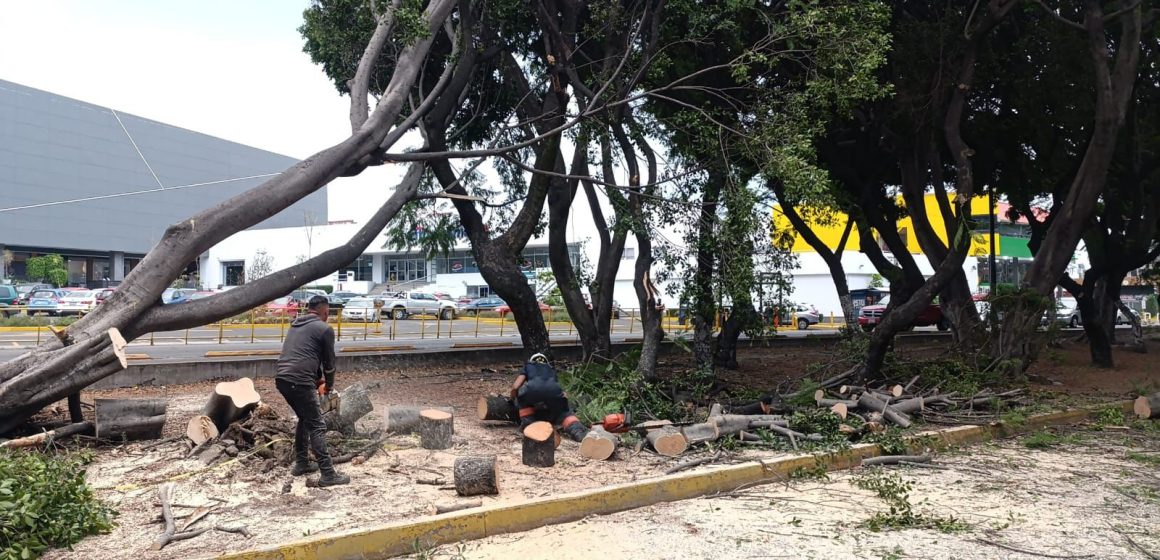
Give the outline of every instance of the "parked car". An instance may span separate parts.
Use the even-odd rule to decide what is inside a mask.
[[[60,299],[66,295],[69,291],[58,289],[41,289],[33,292],[29,295],[27,307],[27,312],[29,316],[41,313],[45,313],[51,316],[57,315]]]
[[[189,288],[171,288],[163,291],[161,298],[162,303],[167,305],[168,304],[183,303],[187,301],[189,296],[197,291],[197,290]]]
[[[313,297],[317,295],[325,296],[329,295],[325,291],[313,289],[294,290],[288,295],[298,301],[307,302]]]
[[[347,299],[338,296],[334,294],[330,294],[327,296],[329,303],[330,315],[338,315],[345,306]]]
[[[83,315],[93,309],[96,305],[96,300],[94,292],[89,290],[80,290],[66,293],[58,302],[57,310],[57,314],[62,316],[67,315]]]
[[[336,296],[340,298],[344,301],[356,298],[367,297],[365,294],[360,294],[355,292],[347,291],[339,291],[331,294],[332,296]]]
[[[20,299],[21,294],[15,286],[9,285],[0,285],[0,304],[15,305],[16,301]]]
[[[299,301],[290,296],[284,296],[273,301],[265,305],[265,309],[268,313],[276,315],[281,315],[289,317],[296,317],[301,309],[301,305]]]
[[[344,306],[341,310],[340,315],[342,321],[357,322],[374,322],[381,319],[381,313],[377,313],[374,307],[374,299],[367,297],[357,297],[344,301]]]
[[[511,312],[511,307],[506,303],[496,308],[496,312],[502,317]],[[544,302],[538,302],[539,307],[542,312],[546,312],[552,308]]]
[[[10,304],[0,303],[0,317],[7,318],[20,314],[19,310],[11,309]]]
[[[859,324],[864,331],[871,331],[882,321],[890,301],[890,296],[888,295],[881,299],[879,303],[874,305],[863,306],[858,318]],[[949,321],[943,316],[940,305],[931,303],[911,324],[904,327],[908,329],[918,326],[937,326],[938,330],[945,331],[950,328]]]
[[[444,320],[450,320],[455,318],[457,311],[455,303],[451,301],[440,300],[434,294],[426,292],[408,292],[401,297],[390,299],[384,299],[384,308],[394,319],[401,320],[413,315],[424,314],[436,316]]]
[[[799,304],[793,307],[794,311],[794,323],[798,330],[806,330],[812,325],[820,323],[820,312],[812,305],[808,306]]]
[[[19,296],[15,304],[17,306],[26,306],[30,298],[29,297],[32,293],[38,290],[49,290],[54,289],[53,285],[41,283],[36,283],[32,284],[26,284],[14,286],[20,295]]]
[[[496,297],[486,297],[474,300],[470,302],[463,307],[464,314],[477,314],[484,311],[492,311],[506,303],[500,298]]]
[[[94,306],[104,303],[104,301],[116,291],[116,288],[100,288],[93,291],[95,302]]]
[[[456,301],[462,306],[466,306],[471,303],[476,299],[466,295],[458,297]]]
[[[1054,317],[1056,324],[1062,325],[1071,328],[1080,328],[1083,324],[1082,316],[1075,298],[1067,297],[1061,297],[1056,302],[1056,310]],[[1117,310],[1115,324],[1120,325],[1131,324],[1130,318],[1124,314],[1121,310]],[[1051,314],[1046,314],[1042,322],[1046,325]],[[1132,314],[1138,318],[1137,314],[1133,309]]]

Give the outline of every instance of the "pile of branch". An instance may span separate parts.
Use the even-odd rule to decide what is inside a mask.
[[[916,415],[929,422],[942,423],[966,424],[993,420],[997,409],[1013,403],[1024,395],[1024,390],[1018,389],[1002,392],[985,389],[966,397],[951,393],[940,394],[938,387],[922,390],[914,388],[920,378],[916,377],[905,385],[898,384],[873,387],[849,385],[841,385],[835,388],[815,390],[814,400],[819,407],[828,408],[844,420],[851,416],[857,417],[865,427],[863,431],[880,431],[888,424],[904,428],[910,427]]]

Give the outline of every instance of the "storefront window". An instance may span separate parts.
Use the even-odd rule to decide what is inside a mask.
[[[230,261],[222,263],[223,269],[223,275],[226,286],[238,286],[244,284],[245,276],[245,265],[244,261]]]

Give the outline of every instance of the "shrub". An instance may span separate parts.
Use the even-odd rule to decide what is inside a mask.
[[[97,499],[85,482],[83,466],[88,462],[88,457],[80,455],[56,456],[33,453],[0,451],[0,546],[0,559],[26,559],[37,557],[49,548],[70,547],[87,536],[107,532],[113,527],[113,517],[117,514]]]

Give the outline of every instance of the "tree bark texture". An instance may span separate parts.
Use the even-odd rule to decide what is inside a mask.
[[[460,457],[455,460],[453,468],[454,478],[454,484],[457,494],[461,496],[494,495],[499,494],[498,475],[495,455],[488,456],[474,456]]]
[[[519,422],[518,412],[513,401],[508,397],[500,395],[488,395],[480,398],[477,404],[477,417],[482,421],[500,421]]]
[[[357,383],[339,392],[339,410],[326,413],[324,417],[328,430],[338,431],[348,435],[355,434],[355,423],[374,410],[368,392],[364,384]]]
[[[436,409],[428,409],[421,412],[417,429],[420,439],[420,444],[422,448],[430,450],[442,450],[449,449],[453,442],[453,415]]]
[[[96,437],[113,441],[131,441],[160,438],[166,421],[167,399],[94,399],[95,417],[94,425]]]

